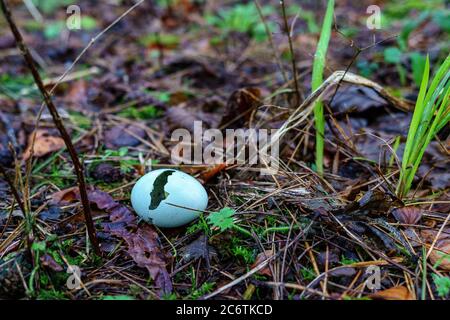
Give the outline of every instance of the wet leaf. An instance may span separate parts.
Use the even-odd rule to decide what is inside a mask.
[[[214,128],[218,126],[217,125],[219,116],[216,114],[201,111],[195,108],[169,107],[166,112],[166,115],[170,124],[170,127],[174,129],[177,128],[183,128],[187,129],[191,132],[195,131],[194,130],[194,121],[202,121],[205,128],[206,127]]]
[[[251,267],[251,268],[255,268],[256,267],[263,262],[274,255],[274,251],[272,250],[266,250],[258,254],[254,263]],[[269,265],[267,265],[267,266],[258,271],[257,273],[261,275],[272,276]]]
[[[155,230],[150,225],[146,224],[140,228],[133,234],[131,233],[122,238],[128,243],[128,252],[138,266],[142,267],[147,269],[151,277],[159,288],[161,288],[161,293],[170,293],[172,290],[172,285],[170,276],[166,269],[166,258],[160,249],[159,238]]]
[[[450,271],[450,241],[449,239],[445,239],[437,242],[429,256],[429,258],[432,264],[436,267],[442,270],[449,271]]]
[[[62,266],[57,263],[53,258],[53,257],[46,253],[40,257],[40,259],[42,266],[48,267],[50,269],[56,272],[60,272],[64,270],[63,269]]]
[[[61,190],[50,195],[50,204],[55,205],[65,205],[72,202],[76,200],[77,198],[78,187],[76,185],[75,187],[71,187],[63,190]]]
[[[202,258],[206,260],[209,266],[209,261],[211,257],[217,254],[214,248],[209,245],[207,239],[205,235],[201,235],[200,237],[189,244],[182,250],[182,255],[185,261],[188,262],[195,259]]]
[[[366,118],[368,118],[369,114],[375,114],[380,117],[383,113],[379,111],[383,106],[387,105],[386,101],[382,98],[374,91],[371,89],[364,87],[350,86],[352,87],[345,87],[338,92],[333,100],[332,105],[333,110],[340,113],[356,113],[360,114]]]
[[[169,273],[166,268],[166,258],[160,247],[159,236],[152,226],[146,224],[134,231],[137,228],[135,215],[125,206],[117,202],[107,193],[98,190],[92,190],[88,195],[90,201],[96,204],[99,209],[103,209],[110,214],[111,223],[104,224],[104,230],[115,236],[121,237],[128,244],[128,252],[138,266],[146,268],[157,286],[161,289],[161,294],[172,292],[172,285]]]
[[[166,257],[161,249],[158,235],[152,226],[146,224],[141,227],[137,227],[136,217],[129,208],[115,201],[113,197],[109,194],[98,189],[88,190],[88,198],[91,204],[96,206],[99,209],[109,213],[110,223],[104,223],[103,227],[105,231],[115,236],[122,238],[128,244],[128,252],[138,266],[146,268],[157,286],[161,289],[161,295],[172,291],[172,285],[169,273],[166,268]],[[79,200],[80,196],[77,187],[61,191],[56,200],[59,200],[65,196],[70,195],[70,199],[75,199]]]
[[[364,194],[357,200],[349,204],[344,211],[348,212],[356,210],[369,210],[384,211],[388,209],[392,206],[392,198],[384,192],[377,190],[370,190]]]
[[[33,155],[36,157],[41,157],[46,155],[52,152],[62,149],[65,145],[64,141],[61,137],[57,136],[50,135],[49,131],[44,129],[40,129],[36,131],[36,137],[34,146],[33,151]],[[28,160],[31,155],[31,147],[33,136],[31,133],[28,140],[28,146],[24,153],[24,160]]]
[[[94,179],[109,183],[120,181],[123,177],[123,175],[120,169],[121,168],[114,167],[112,164],[104,162],[97,165],[91,170],[90,174]]]
[[[450,173],[448,172],[440,172],[436,170],[433,170],[429,175],[429,179],[433,188],[437,190],[442,190],[450,187]]]
[[[410,206],[406,207],[396,208],[392,210],[392,214],[397,220],[398,221],[403,224],[408,224],[412,225],[417,224],[417,222],[421,219],[423,212],[422,210],[416,207]]]
[[[200,174],[199,179],[200,180],[204,183],[206,183],[211,179],[217,175],[222,171],[226,169],[227,165],[225,163],[221,163],[211,167],[204,171]]]
[[[108,130],[105,134],[105,144],[107,148],[112,149],[117,149],[121,147],[136,146],[142,142],[138,138],[145,138],[145,131],[141,128],[137,126],[133,125],[117,125]]]
[[[251,115],[251,110],[260,105],[261,104],[260,100],[261,92],[258,88],[244,88],[233,92],[229,99],[225,108],[225,112],[219,125],[219,127],[226,126],[226,128],[243,128]]]
[[[39,218],[43,220],[44,221],[50,220],[54,220],[55,221],[59,219],[61,215],[61,210],[59,207],[55,206],[51,206],[46,210],[42,211],[39,215]]]
[[[355,275],[356,273],[356,272],[355,268],[349,267],[343,267],[334,270],[330,272],[330,276],[341,277],[350,277]]]
[[[404,286],[398,286],[380,291],[377,292],[369,296],[374,299],[393,300],[413,300],[415,299],[413,293],[408,290],[409,289]]]

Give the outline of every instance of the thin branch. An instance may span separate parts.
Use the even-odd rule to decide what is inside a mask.
[[[9,186],[13,195],[21,210],[25,217],[26,212],[25,208],[19,193],[13,182],[9,177],[4,167],[0,164],[0,172],[4,177],[5,180]]]
[[[262,11],[261,6],[258,0],[254,0],[254,2],[261,20],[264,26],[270,44],[272,48],[273,55],[276,62],[280,71],[285,82],[288,82],[288,79],[283,67],[281,60],[278,53],[269,27],[266,21]]]
[[[110,24],[104,29],[100,31],[97,35],[92,38],[88,44],[78,55],[72,63],[64,72],[59,78],[55,79],[53,85],[49,91],[50,97],[56,89],[68,76],[71,71],[75,66],[82,58],[88,50],[91,47],[95,44],[98,39],[111,29],[125,17],[136,8],[144,2],[144,0],[140,0],[137,2],[118,17]],[[34,147],[36,139],[36,134],[42,114],[46,104],[44,100],[41,105],[36,118],[35,125],[31,138],[31,153],[26,165],[26,179],[28,180],[30,176],[32,162],[34,154]]]
[[[295,57],[292,40],[291,34],[287,19],[285,6],[284,1],[285,0],[280,0],[282,11],[284,23],[284,27],[287,34],[288,39],[291,58],[292,68],[294,70],[292,70],[294,81],[296,96],[296,100],[294,105],[297,106],[300,102],[300,93],[297,75],[297,70]]]
[[[89,237],[94,250],[97,255],[101,254],[96,236],[86,188],[83,169],[71,139],[55,106],[50,95],[45,88],[43,81],[37,69],[36,64],[28,48],[25,43],[21,34],[16,24],[13,19],[11,12],[5,1],[6,0],[0,0],[0,5],[3,13],[16,40],[16,44],[19,48],[23,56],[25,61],[33,76],[36,84],[43,96],[45,102],[52,117],[56,127],[65,143],[74,166],[81,198],[87,228]]]

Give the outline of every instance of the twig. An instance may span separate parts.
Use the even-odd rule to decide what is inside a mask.
[[[37,22],[41,24],[44,23],[44,20],[41,14],[37,8],[36,7],[32,0],[23,0],[24,3],[28,10],[32,16]]]
[[[217,295],[241,282],[257,272],[265,267],[273,260],[279,257],[284,251],[289,249],[293,244],[297,243],[299,239],[305,235],[309,230],[316,220],[317,214],[306,227],[290,242],[286,244],[284,248],[279,251],[275,254],[268,257],[263,261],[255,267],[253,268],[245,274],[239,277],[227,284],[218,289],[213,292],[202,297],[203,301],[209,299]]]
[[[49,91],[50,97],[56,89],[68,76],[71,71],[75,66],[81,59],[90,47],[94,45],[96,41],[132,11],[137,7],[145,1],[141,0],[137,2],[123,13],[104,29],[91,39],[87,46],[81,51],[72,63],[64,72],[58,79],[52,80],[54,84]],[[26,165],[26,178],[28,181],[31,170],[31,165],[34,153],[34,147],[36,140],[36,134],[43,111],[45,107],[45,100],[41,105],[36,118],[35,127],[32,134],[31,143],[31,153]],[[47,84],[44,82],[45,86]]]
[[[5,180],[9,186],[13,195],[21,210],[24,215],[24,217],[26,213],[24,205],[20,196],[14,184],[9,177],[6,172],[6,171],[2,165],[0,163],[0,172],[4,177]]]
[[[21,51],[25,61],[33,76],[37,86],[43,96],[46,105],[61,136],[65,143],[74,166],[74,169],[76,174],[87,228],[89,237],[94,250],[97,255],[101,254],[96,236],[89,203],[84,176],[83,169],[76,152],[75,148],[59,114],[56,107],[53,102],[50,95],[45,88],[43,81],[36,67],[36,64],[28,48],[25,43],[19,30],[13,19],[11,12],[5,1],[6,0],[0,0],[0,5],[3,13],[15,38],[17,45]]]
[[[294,78],[294,82],[296,94],[296,100],[294,105],[298,105],[300,101],[300,93],[297,76],[297,70],[296,63],[293,46],[292,39],[290,31],[288,24],[285,7],[284,0],[280,0],[282,11],[284,23],[284,25],[287,35],[288,39],[291,58],[293,78]]]
[[[350,69],[354,64],[361,53],[387,41],[395,38],[399,36],[396,34],[369,45],[365,47],[361,47],[357,46],[351,39],[351,47],[355,47],[355,53],[352,57],[351,61],[350,62],[346,68],[344,73],[344,77],[350,70]],[[341,85],[342,81],[342,79],[336,86],[335,90],[331,98],[330,99],[329,104],[331,105]],[[335,28],[339,34],[343,34],[339,30],[335,23]]]
[[[260,5],[258,0],[254,0],[254,2],[261,20],[263,24],[271,46],[274,58],[276,61],[282,75],[284,81],[288,83],[288,79],[283,67],[281,60],[278,53],[269,27],[262,12],[261,5]]]

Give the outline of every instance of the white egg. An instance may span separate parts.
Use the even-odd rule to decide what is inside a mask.
[[[199,217],[200,212],[205,210],[207,206],[208,200],[207,192],[200,182],[191,176],[183,172],[172,169],[160,169],[149,172],[138,180],[132,190],[131,195],[131,202],[133,207],[136,212],[142,219],[159,227],[178,227],[188,223]]]

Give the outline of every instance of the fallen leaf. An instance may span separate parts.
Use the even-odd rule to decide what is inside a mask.
[[[36,157],[41,157],[55,151],[59,150],[65,146],[64,140],[60,137],[50,135],[48,131],[44,129],[40,129],[36,131],[36,136],[33,151],[33,155]],[[24,160],[28,160],[31,155],[31,147],[33,139],[33,133],[28,140],[28,146],[23,155]]]
[[[217,127],[218,121],[218,115],[216,114],[202,111],[195,108],[171,107],[167,109],[166,114],[169,124],[172,129],[183,128],[187,129],[193,133],[194,131],[194,122],[201,121],[205,127],[213,128]]]
[[[139,138],[145,138],[145,131],[141,128],[134,125],[125,125],[121,124],[113,127],[105,132],[105,144],[107,148],[112,149],[117,149],[121,147],[131,147],[139,145],[141,142]]]
[[[349,267],[341,267],[343,268],[338,268],[334,270],[332,270],[329,274],[330,276],[341,277],[349,277],[354,276],[357,272],[355,268]]]
[[[409,289],[404,286],[398,286],[380,291],[377,292],[369,296],[369,297],[373,299],[394,300],[415,300],[414,294],[408,290]]]
[[[382,107],[387,105],[387,102],[382,98],[372,89],[360,86],[351,86],[349,87],[345,87],[337,93],[333,100],[332,107],[334,111],[341,113],[347,113],[351,112],[358,113],[362,114],[367,117],[371,111],[375,116],[379,116],[383,114],[383,110],[380,110]]]
[[[450,187],[450,173],[448,172],[443,172],[439,170],[433,170],[428,176],[430,180],[431,186],[432,184],[433,189],[439,190],[440,189],[442,190]]]
[[[161,295],[172,292],[172,285],[169,273],[166,268],[166,258],[160,247],[160,243],[158,235],[152,226],[146,224],[141,227],[137,227],[136,217],[128,207],[114,200],[112,196],[107,193],[100,190],[92,189],[88,191],[88,198],[91,205],[95,205],[98,209],[102,210],[109,214],[110,222],[103,224],[104,231],[109,233],[124,240],[128,246],[128,252],[139,267],[146,268],[157,286],[161,291]],[[59,204],[63,201],[80,199],[79,188],[73,187],[52,195],[52,201]]]
[[[450,228],[445,228],[441,233],[434,246],[429,256],[430,261],[433,265],[437,264],[437,268],[442,269],[440,270],[450,271]],[[435,240],[438,234],[438,230],[422,230],[420,234],[424,242],[430,246]]]
[[[75,187],[71,187],[66,189],[61,190],[52,194],[49,196],[51,205],[65,205],[70,203],[76,200],[77,198],[78,187],[76,185]]]
[[[161,295],[169,293],[172,291],[172,285],[169,273],[167,272],[166,265],[166,258],[160,249],[159,240],[159,236],[152,226],[146,224],[134,233],[130,233],[122,237],[128,243],[128,252],[139,267],[146,268],[157,286],[161,289]]]
[[[159,236],[152,226],[146,224],[137,229],[136,216],[125,206],[115,201],[108,193],[98,190],[93,190],[88,193],[89,201],[96,204],[98,208],[104,210],[110,214],[111,223],[104,224],[104,230],[115,236],[120,237],[128,244],[128,252],[139,267],[143,267],[147,269],[151,277],[160,289],[161,295],[172,292],[172,285],[169,273],[166,268],[166,257],[160,247]]]
[[[56,221],[60,218],[61,214],[61,209],[57,206],[50,206],[48,209],[43,211],[39,213],[38,217],[44,221],[51,220]]]
[[[87,84],[85,80],[81,79],[82,80],[75,81],[70,87],[69,91],[66,96],[65,99],[70,104],[77,109],[82,109],[87,107],[88,101],[88,91]]]
[[[392,214],[397,220],[398,221],[403,224],[415,225],[421,219],[423,212],[422,210],[416,207],[410,206],[408,207],[395,208],[392,210]]]
[[[60,272],[64,270],[63,269],[49,254],[44,254],[44,255],[40,257],[41,264],[46,267],[56,272]]]
[[[224,163],[223,163],[210,167],[199,175],[199,180],[201,180],[203,184],[207,182],[218,174],[226,168],[228,166]]]
[[[251,268],[255,268],[256,267],[263,262],[274,255],[274,251],[272,250],[266,250],[258,254],[254,263],[251,267]],[[268,265],[257,272],[257,274],[269,276],[272,276],[271,269],[270,271],[269,263]]]
[[[252,110],[262,104],[260,100],[261,92],[258,88],[242,88],[232,93],[228,100],[225,110],[225,112],[220,123],[219,127],[234,128],[240,128],[244,127],[246,123],[250,118]]]
[[[109,163],[105,162],[97,165],[90,171],[90,176],[97,180],[104,181],[102,182],[110,183],[120,181],[123,177],[123,175],[120,169],[121,168],[116,167]]]
[[[445,239],[447,240],[442,240],[437,242],[434,247],[429,256],[430,261],[433,265],[437,265],[437,268],[442,269],[440,270],[450,271],[450,239]]]
[[[438,232],[437,230],[425,229],[420,232],[422,239],[423,237],[424,242],[431,243],[432,243],[438,234]],[[439,237],[438,241],[443,241],[441,240],[449,239],[450,241],[450,228],[444,228],[441,233]]]
[[[213,247],[210,246],[205,235],[201,235],[200,237],[192,242],[182,249],[182,256],[186,262],[200,258],[204,258],[209,267],[209,261],[211,257],[217,254]]]
[[[381,211],[385,211],[391,207],[395,202],[395,198],[394,200],[387,194],[381,191],[377,190],[369,190],[369,191],[360,196],[357,200],[351,203],[345,208],[345,212],[349,212],[357,210],[368,210]]]

